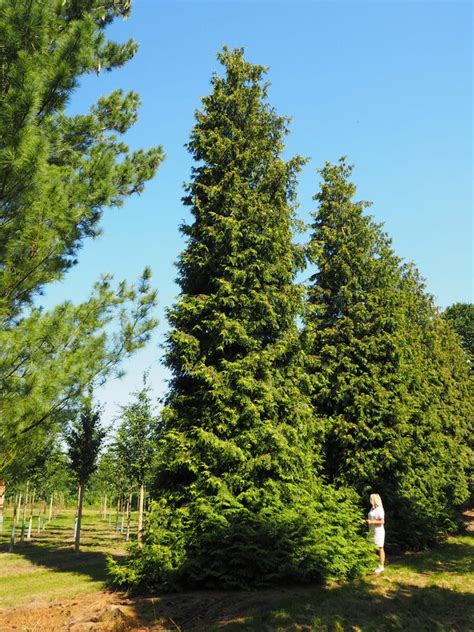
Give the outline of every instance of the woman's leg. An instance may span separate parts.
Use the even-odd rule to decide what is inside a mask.
[[[383,567],[385,563],[385,554],[383,546],[382,548],[381,546],[378,550],[380,565]]]

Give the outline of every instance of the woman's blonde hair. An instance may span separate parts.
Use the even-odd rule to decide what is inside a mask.
[[[379,494],[371,494],[369,499],[372,506],[375,507],[381,507],[383,510],[383,506],[381,498]]]

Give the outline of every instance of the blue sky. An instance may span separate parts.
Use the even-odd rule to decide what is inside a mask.
[[[131,18],[118,21],[109,30],[109,36],[121,42],[131,37],[141,45],[136,57],[120,70],[84,78],[69,105],[70,113],[85,112],[99,96],[118,88],[138,91],[143,102],[138,122],[126,137],[133,148],[162,144],[168,157],[142,196],[128,200],[123,208],[105,211],[102,237],[83,246],[78,265],[62,282],[49,287],[43,302],[48,306],[66,299],[79,300],[86,297],[95,280],[104,272],[113,273],[117,279],[135,280],[147,264],[152,268],[159,293],[161,326],[150,346],[126,364],[127,377],[107,384],[97,395],[106,404],[107,418],[113,418],[117,404],[126,402],[129,392],[140,386],[142,371],[149,366],[156,396],[165,393],[167,372],[160,364],[160,345],[166,327],[165,308],[171,305],[178,292],[174,263],[183,247],[178,225],[188,219],[188,210],[181,205],[182,185],[190,176],[191,161],[185,146],[201,96],[208,94],[211,72],[220,70],[214,55],[225,45],[245,48],[247,60],[269,67],[270,101],[279,113],[292,116],[291,132],[287,141],[287,156],[299,154],[312,158],[300,176],[299,196],[301,217],[308,220],[318,183],[316,168],[345,154],[355,165],[354,179],[358,187],[358,198],[373,201],[370,211],[386,227],[398,255],[416,263],[441,308],[458,301],[472,301],[472,8],[470,2],[395,2],[252,0],[238,2],[231,0],[135,0]]]

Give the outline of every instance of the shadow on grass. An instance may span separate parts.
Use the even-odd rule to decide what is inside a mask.
[[[53,571],[74,573],[86,575],[95,581],[105,582],[106,578],[106,554],[102,552],[98,552],[81,551],[76,555],[71,547],[65,547],[52,549],[32,543],[26,543],[15,547],[14,553],[19,556],[29,561],[37,566],[41,566]]]
[[[239,631],[279,632],[302,631],[338,632],[355,630],[377,632],[396,630],[420,632],[472,630],[474,625],[472,614],[474,607],[474,595],[466,593],[456,592],[436,586],[420,587],[402,583],[392,583],[384,592],[372,584],[362,581],[326,589],[317,587],[312,588],[250,592],[198,592],[144,599],[134,599],[133,604],[140,625],[161,625],[165,629],[180,629],[184,632]]]
[[[21,543],[18,538],[13,550],[15,555],[28,561],[35,565],[57,572],[64,572],[80,574],[88,577],[94,581],[105,582],[107,577],[106,568],[106,558],[109,553],[118,560],[123,553],[115,553],[110,550],[118,544],[123,545],[123,539],[113,531],[98,531],[91,525],[85,525],[81,535],[81,550],[76,554],[73,549],[72,528],[56,525],[38,534],[34,532],[32,540]],[[0,553],[7,553],[9,549],[9,541],[4,540],[0,545]]]
[[[133,599],[130,604],[135,611],[137,620],[142,626],[160,625],[165,629],[180,629],[184,632],[238,631],[281,632],[305,631],[338,632],[348,631],[373,632],[396,630],[418,632],[446,631],[457,632],[474,630],[474,589],[471,572],[473,562],[471,537],[462,537],[420,554],[403,556],[388,567],[386,576],[370,576],[361,580],[324,587],[319,586],[285,588],[246,592],[218,592],[204,591]]]

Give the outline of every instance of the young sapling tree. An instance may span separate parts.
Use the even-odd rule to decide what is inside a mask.
[[[145,487],[156,454],[159,429],[159,420],[149,393],[150,389],[146,373],[143,378],[143,388],[134,394],[134,400],[128,405],[121,407],[121,423],[118,430],[115,447],[118,459],[132,481],[139,488],[138,513],[138,532],[137,536],[139,543],[142,538],[144,507]]]
[[[97,460],[106,432],[100,421],[101,412],[99,408],[93,408],[90,401],[86,401],[77,419],[72,422],[65,435],[68,451],[69,462],[78,484],[77,520],[76,524],[74,549],[78,554],[80,547],[81,522],[85,488],[90,478],[97,468]]]

